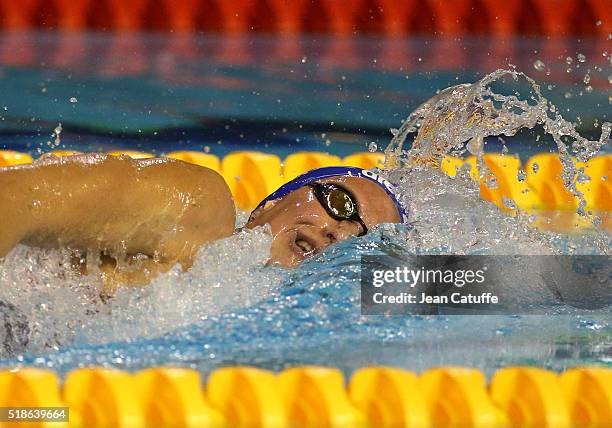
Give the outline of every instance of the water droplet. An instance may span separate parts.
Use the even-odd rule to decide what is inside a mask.
[[[307,61],[307,57],[305,56],[303,56],[301,60],[301,63],[306,63]]]
[[[589,83],[591,79],[590,75],[589,74],[585,74],[584,79],[583,77],[583,81],[585,84],[589,84]]]
[[[482,154],[484,142],[482,137],[477,136],[473,138],[467,143],[466,147],[469,152],[477,157],[481,152]]]
[[[593,87],[589,85],[589,86],[586,87],[585,90],[587,93],[591,93],[593,91]]]
[[[577,59],[580,63],[584,63],[586,60],[586,56],[580,53],[577,54]]]
[[[565,92],[564,96],[567,100],[568,99],[572,98],[573,95],[572,94],[569,90],[568,92]]]
[[[545,64],[544,62],[540,60],[536,60],[533,65],[535,69],[539,71],[543,71],[545,68]]]
[[[532,167],[532,171],[536,174],[539,169],[539,167],[538,163],[533,163]]]
[[[596,21],[595,25],[599,27],[600,26],[602,25],[602,21],[601,20],[597,20],[599,21]]]
[[[589,176],[583,172],[579,172],[577,175],[576,181],[579,183],[585,183],[591,180],[590,176]]]
[[[325,146],[329,147],[332,143],[333,142],[329,139],[326,139],[324,143],[325,145]]]
[[[517,178],[519,182],[524,182],[526,178],[526,172],[524,170],[520,169],[517,174]]]
[[[612,75],[609,75],[608,77],[608,81],[611,85],[612,83]]]
[[[76,97],[72,97],[69,99],[70,103],[74,103],[73,104],[78,102],[78,99]]]
[[[377,151],[378,147],[376,143],[377,142],[370,142],[368,146],[368,151],[373,153]]]
[[[505,207],[509,209],[516,209],[516,203],[511,199],[504,196],[502,196],[502,200],[504,207]]]
[[[565,61],[567,65],[568,64],[569,65],[573,63],[573,58],[568,56]]]

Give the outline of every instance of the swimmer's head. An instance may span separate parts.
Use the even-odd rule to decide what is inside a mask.
[[[333,243],[344,240],[352,236],[360,236],[366,234],[373,226],[383,223],[399,223],[407,221],[406,212],[395,195],[395,186],[371,171],[348,167],[327,167],[311,171],[285,184],[261,202],[251,215],[247,227],[251,228],[269,223],[274,237],[271,250],[271,263],[287,267],[295,266],[308,257],[314,255]]]

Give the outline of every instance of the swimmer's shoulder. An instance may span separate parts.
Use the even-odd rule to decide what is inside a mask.
[[[195,185],[209,187],[211,186],[223,188],[229,192],[229,188],[222,175],[212,169],[194,164],[171,158],[160,157],[158,158],[149,158],[136,160],[138,167],[144,172],[148,172],[151,174],[160,174],[168,177],[174,177],[177,181],[182,182],[186,180]]]
[[[164,187],[176,187],[192,194],[194,190],[200,190],[205,194],[214,194],[220,198],[232,198],[230,190],[222,176],[212,169],[175,159],[162,157],[136,159],[123,155],[118,156],[101,153],[87,153],[61,157],[53,155],[44,155],[33,163],[0,168],[0,171],[10,171],[19,172],[18,176],[26,175],[32,177],[71,177],[78,181],[85,180],[100,181],[115,185],[127,185],[142,181],[133,179],[143,178],[146,183],[154,186],[158,182]]]
[[[68,156],[56,156],[52,154],[47,154],[42,156],[30,164],[23,164],[6,167],[2,170],[17,170],[38,169],[44,167],[65,167],[69,169],[72,167],[98,169],[94,167],[100,167],[107,168],[111,170],[117,169],[117,172],[122,169],[133,169],[140,172],[148,170],[161,170],[176,171],[180,173],[199,175],[207,175],[213,177],[221,177],[217,172],[208,168],[192,164],[175,159],[162,157],[158,157],[139,159],[134,159],[126,155],[111,155],[104,153],[86,153]]]
[[[203,201],[207,201],[206,205],[211,206],[216,206],[220,212],[231,212],[232,218],[235,214],[235,205],[231,191],[223,176],[213,169],[170,158],[149,158],[136,161],[141,169],[141,173],[151,181],[159,180],[163,181],[164,185],[170,185],[185,192],[185,194],[190,194]]]
[[[14,165],[1,168],[3,170],[7,171],[39,169],[46,167],[73,166],[80,166],[84,167],[103,164],[108,161],[112,162],[120,157],[115,157],[102,153],[87,153],[83,154],[80,154],[68,156],[57,156],[53,154],[45,154],[31,163]]]

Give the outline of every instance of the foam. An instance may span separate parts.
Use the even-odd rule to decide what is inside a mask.
[[[103,285],[97,276],[80,276],[70,268],[70,252],[17,246],[0,265],[0,300],[13,307],[3,311],[13,319],[26,318],[29,326],[28,340],[27,351],[37,353],[58,349],[75,341],[97,343],[156,336],[224,311],[249,305],[268,296],[281,277],[276,269],[263,269],[270,253],[271,235],[265,227],[252,230],[245,230],[231,237],[213,243],[201,249],[191,269],[183,273],[178,266],[158,277],[148,287],[122,287],[108,303],[103,303],[98,296]],[[6,335],[6,331],[0,328],[0,335]],[[0,336],[0,343],[8,339]]]

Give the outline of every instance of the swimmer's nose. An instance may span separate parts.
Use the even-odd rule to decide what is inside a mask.
[[[342,241],[359,234],[360,228],[358,225],[352,224],[353,223],[348,221],[342,220],[344,221],[338,221],[337,224],[332,227],[325,227],[322,231],[323,236],[328,246],[335,242]]]

